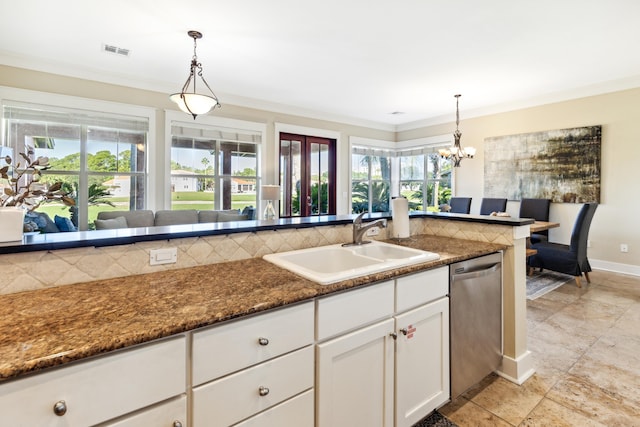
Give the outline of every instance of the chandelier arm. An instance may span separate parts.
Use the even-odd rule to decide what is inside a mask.
[[[210,87],[205,78],[200,74],[199,75],[205,85],[209,90],[213,96],[213,97],[216,101],[216,105],[213,107],[221,107],[217,96],[216,95]]]

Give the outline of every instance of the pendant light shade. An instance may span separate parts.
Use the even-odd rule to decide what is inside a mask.
[[[188,32],[189,37],[193,38],[194,42],[194,51],[190,66],[190,73],[187,80],[183,86],[182,91],[171,95],[170,100],[176,103],[181,110],[193,116],[194,120],[198,115],[208,113],[212,108],[221,107],[217,97],[204,78],[202,74],[202,64],[198,62],[196,51],[196,40],[202,38],[202,33],[193,30]],[[196,85],[198,77],[211,94],[204,94],[196,93]],[[189,89],[192,85],[192,90]]]

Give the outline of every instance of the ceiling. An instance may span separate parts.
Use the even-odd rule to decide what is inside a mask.
[[[186,79],[194,45],[186,33],[194,28],[204,34],[196,50],[207,80],[223,104],[240,105],[395,130],[455,119],[455,93],[460,93],[461,120],[470,116],[640,86],[640,55],[636,54],[640,35],[640,1],[634,0],[393,0],[113,0],[105,1],[69,0],[24,0],[4,2],[0,19],[0,63],[7,65],[168,93],[178,92]],[[103,51],[104,44],[131,50],[128,57]]]

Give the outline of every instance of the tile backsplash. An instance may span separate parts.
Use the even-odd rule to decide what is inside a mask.
[[[260,257],[266,254],[346,242],[352,239],[352,226],[347,224],[335,226],[319,226],[310,228],[288,229],[143,242],[136,244],[43,251],[0,255],[3,268],[3,279],[0,285],[0,294],[4,294],[144,273]],[[508,244],[512,243],[513,227],[415,217],[410,222],[411,235],[428,234],[478,241]],[[149,260],[149,250],[176,247],[178,254],[176,263],[151,266]],[[389,227],[382,230],[374,239],[384,240],[392,233],[393,224],[389,220]]]

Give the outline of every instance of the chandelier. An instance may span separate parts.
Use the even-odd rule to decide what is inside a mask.
[[[192,30],[187,33],[189,37],[193,38],[194,44],[193,55],[190,66],[190,73],[180,93],[175,93],[170,96],[170,100],[176,103],[181,110],[192,115],[195,121],[196,116],[200,114],[205,114],[213,108],[221,107],[217,97],[209,86],[202,74],[202,64],[198,62],[196,51],[196,41],[203,37],[202,33]],[[212,95],[196,93],[196,84],[198,76]],[[193,90],[189,91],[190,84],[193,84]]]
[[[460,143],[461,133],[458,128],[459,126],[459,109],[458,105],[460,94],[455,94],[456,102],[456,129],[453,135],[454,137],[454,147],[439,149],[438,152],[442,159],[451,159],[454,167],[459,167],[460,163],[463,158],[473,158],[477,150],[473,147],[463,148]]]

